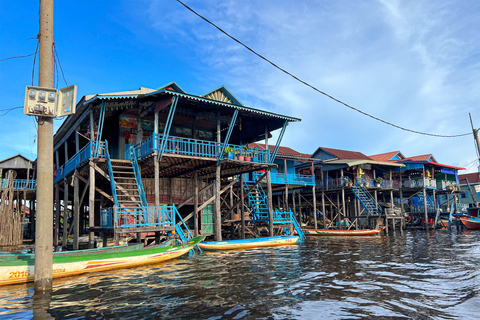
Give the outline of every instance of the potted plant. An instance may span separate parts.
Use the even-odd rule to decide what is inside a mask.
[[[247,161],[251,161],[251,157],[249,151],[249,145],[247,144],[243,146],[243,147],[245,151],[245,156],[244,160]]]
[[[258,162],[258,157],[257,150],[254,146],[252,149],[253,150],[251,155],[252,157],[252,162]]]
[[[242,150],[238,152],[238,160],[240,161],[244,161],[245,155],[244,156],[244,151]]]
[[[379,187],[380,187],[383,182],[383,178],[381,177],[377,177],[375,180],[376,186]]]
[[[235,150],[231,147],[229,146],[225,148],[224,152],[227,156],[227,158],[232,159],[234,159],[235,154]]]

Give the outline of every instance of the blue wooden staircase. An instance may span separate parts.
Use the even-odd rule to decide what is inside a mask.
[[[367,211],[369,215],[380,215],[384,212],[383,211],[380,205],[379,205],[368,191],[367,189],[357,183],[351,187],[351,188],[353,192],[362,205]]]
[[[130,146],[130,152],[126,152],[126,160],[111,159],[108,149],[108,143],[105,141],[105,157],[107,162],[114,205],[116,208],[117,213],[113,221],[117,221],[117,217],[128,217],[132,221],[125,218],[122,225],[116,227],[147,227],[159,226],[174,227],[177,234],[183,243],[188,242],[193,236],[175,206],[167,206],[155,207],[149,206],[147,202],[137,158],[137,153],[134,146]],[[200,248],[196,246],[200,252]],[[176,223],[177,219],[180,222]]]
[[[256,222],[269,222],[269,211],[267,203],[267,198],[263,189],[260,183],[259,183],[248,193],[247,197],[249,206],[252,210],[252,217],[251,221]],[[305,240],[305,236],[302,230],[300,225],[294,216],[293,212],[289,208],[289,211],[283,212],[277,210],[273,211],[273,224],[292,224],[296,231],[302,241]],[[244,182],[243,187],[246,193],[254,184],[250,182]]]
[[[427,206],[427,210],[432,211],[436,208],[435,207],[434,201],[432,196],[427,195],[426,200]],[[416,194],[416,195],[419,201],[418,205],[416,206],[421,208],[424,207],[424,200],[423,191],[421,191]]]

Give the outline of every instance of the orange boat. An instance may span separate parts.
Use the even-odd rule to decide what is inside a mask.
[[[368,236],[377,234],[384,230],[386,227],[385,226],[375,229],[371,229],[349,230],[345,230],[323,229],[302,229],[302,230],[306,236]]]

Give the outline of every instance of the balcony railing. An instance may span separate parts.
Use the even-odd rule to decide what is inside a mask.
[[[36,188],[37,181],[34,179],[29,179],[27,184],[27,179],[14,179],[13,182],[13,189],[16,191],[20,191],[27,190],[27,191],[31,190],[35,190]],[[2,189],[6,188],[9,184],[9,179],[3,179],[0,181],[1,183],[1,189]]]
[[[296,185],[311,186],[315,185],[314,175],[289,174],[271,172],[271,184],[283,184]],[[246,174],[244,177],[244,181],[248,182],[254,182],[263,175],[263,172],[256,171],[258,172],[253,172],[251,181]],[[265,180],[266,182],[266,177]]]
[[[69,174],[81,165],[86,162],[91,158],[94,153],[94,151],[98,146],[99,152],[98,158],[105,158],[105,142],[99,141],[101,142],[95,141],[90,141],[62,166],[54,172],[54,183],[58,182]]]
[[[316,186],[321,189],[323,188],[327,189],[333,189],[337,188],[348,187],[351,182],[350,178],[342,177],[338,178],[324,178],[322,182],[322,180],[316,180]],[[381,184],[377,184],[374,179],[356,178],[356,183],[368,188],[380,187],[381,188],[394,188],[395,184],[393,180],[383,180]]]
[[[436,189],[437,187],[437,183],[436,179],[426,178],[421,179],[407,180],[403,181],[403,187],[406,188],[412,188],[412,189],[425,187],[426,188],[431,188]]]
[[[446,190],[448,186],[453,186],[457,185],[455,181],[450,181],[442,180],[438,183],[437,184],[437,189],[441,189],[440,188],[443,190]]]
[[[168,226],[172,227],[175,226],[175,215],[176,211],[174,206],[161,206],[159,207],[118,207],[116,211],[112,208],[102,208],[101,213],[101,227],[106,228],[113,228],[115,224],[117,228],[132,228],[145,227]]]
[[[163,154],[177,154],[181,155],[214,158],[218,158],[222,149],[223,144],[216,142],[173,136],[168,136],[165,140]],[[152,136],[138,144],[135,147],[138,159],[145,157],[151,154],[155,151],[159,151],[161,147],[163,137],[163,134],[154,134]],[[270,160],[270,150],[265,150],[253,148],[247,148],[247,150],[241,146],[228,144],[228,146],[232,148],[237,155],[246,155],[250,156],[252,162],[268,163]],[[222,157],[227,157],[225,153]]]

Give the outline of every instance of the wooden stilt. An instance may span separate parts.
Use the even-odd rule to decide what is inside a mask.
[[[90,161],[89,172],[89,182],[90,180],[89,187],[89,219],[88,224],[89,228],[93,228],[95,225],[95,172],[92,161]],[[94,232],[90,231],[89,232],[89,248],[94,248]]]
[[[74,193],[73,214],[73,220],[72,222],[74,227],[73,232],[73,250],[78,250],[79,248],[79,234],[80,230],[79,221],[80,212],[79,191],[79,179],[77,178],[78,172],[79,171],[75,170],[74,177]]]
[[[428,222],[428,214],[427,201],[426,197],[427,197],[426,189],[424,186],[423,191],[423,198],[424,206],[425,224],[425,228],[428,232],[429,227]]]
[[[67,182],[67,179],[64,179],[64,190],[63,211],[63,233],[62,246],[66,249],[68,238],[67,239],[68,233],[68,219],[69,215],[68,208],[68,199],[69,194],[68,190],[69,186]]]
[[[303,218],[302,215],[302,210],[301,195],[299,191],[298,194],[298,221],[301,227]]]
[[[60,214],[61,209],[60,200],[60,196],[59,183],[55,184],[55,203],[56,207],[55,212],[55,222],[54,235],[53,244],[56,249],[58,245],[59,235]]]
[[[213,217],[214,223],[214,230],[215,236],[214,236],[216,241],[221,241],[222,239],[221,224],[221,201],[220,197],[221,181],[221,166],[217,164],[216,168],[215,193],[215,213]]]
[[[317,220],[317,210],[316,193],[316,189],[315,185],[313,186],[312,187],[313,205],[313,209],[314,223],[314,227],[315,229],[319,228],[316,226],[318,225]]]
[[[273,208],[271,178],[271,172],[270,167],[267,171],[267,191],[268,203],[269,223],[269,234],[270,236],[274,236],[273,219]]]
[[[194,173],[194,213],[193,217],[194,229],[194,235],[196,238],[199,234],[198,225],[198,189],[199,191],[198,184],[198,173],[196,170]]]
[[[345,209],[346,209],[345,204],[345,195],[344,178],[344,174],[343,169],[342,167],[340,171],[341,175],[342,187],[341,191],[342,197],[342,210],[344,218],[345,221],[346,219],[347,213]],[[345,222],[346,224],[346,221]],[[346,225],[345,226],[346,228]]]
[[[325,228],[327,228],[326,222],[326,218],[325,201],[325,196],[324,189],[325,191],[324,178],[323,171],[321,168],[322,191],[321,189],[322,203],[322,208],[323,226]]]
[[[241,238],[244,239],[245,239],[245,215],[244,200],[245,194],[244,196],[243,180],[243,176],[241,173],[240,178],[240,198],[241,218]]]

